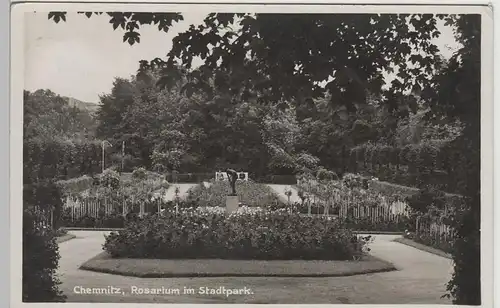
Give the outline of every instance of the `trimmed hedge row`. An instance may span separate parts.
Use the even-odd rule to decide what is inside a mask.
[[[292,185],[296,185],[297,183],[297,179],[295,175],[268,175],[264,176],[252,177],[252,175],[249,176],[255,181],[261,183],[271,184]]]
[[[206,181],[209,181],[215,177],[215,173],[177,173],[173,172],[175,173],[168,173],[165,175],[165,179],[170,183],[198,183]]]
[[[345,158],[347,168],[350,172],[363,174],[374,176],[383,181],[395,182],[406,186],[419,187],[419,188],[430,185],[436,188],[447,192],[461,194],[464,190],[465,177],[464,162],[466,159],[464,149],[458,149],[452,144],[423,143],[419,144],[412,144],[401,147],[395,147],[384,145],[365,144],[351,149]]]
[[[279,212],[257,212],[253,214],[238,214],[227,216],[223,213],[219,213],[188,210],[176,214],[170,210],[159,217],[155,215],[127,223],[126,228],[106,237],[104,248],[113,258],[155,258],[164,259],[187,258],[257,259],[271,260],[276,259],[289,260],[298,259],[321,260],[350,260],[363,254],[366,243],[339,223],[321,218],[313,218]]]
[[[45,179],[65,180],[88,174],[92,175],[100,172],[102,168],[102,150],[100,142],[90,142],[62,141],[54,140],[50,141],[32,139],[34,140],[25,140],[23,144],[24,183],[30,183]],[[111,153],[108,150],[105,154],[105,160],[109,162]]]
[[[91,188],[93,186],[95,179],[89,176],[85,175],[80,177],[74,178],[67,180],[63,180],[56,182],[56,186],[57,184],[61,189],[64,192],[79,193]]]

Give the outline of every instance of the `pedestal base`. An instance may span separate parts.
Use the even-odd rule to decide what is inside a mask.
[[[226,196],[226,214],[229,214],[234,212],[238,210],[239,206],[239,201],[238,196]]]

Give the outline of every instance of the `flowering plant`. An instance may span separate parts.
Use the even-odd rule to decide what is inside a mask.
[[[349,260],[364,253],[366,242],[352,240],[357,237],[335,220],[319,217],[308,217],[288,213],[284,210],[273,211],[261,208],[241,208],[236,212],[225,216],[223,207],[200,207],[196,209],[183,209],[177,213],[173,211],[166,211],[160,216],[151,216],[128,223],[122,231],[112,233],[106,237],[104,248],[113,257],[144,258],[210,258],[253,259],[298,259]]]

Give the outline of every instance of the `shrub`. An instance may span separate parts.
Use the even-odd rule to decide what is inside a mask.
[[[360,255],[364,246],[350,230],[342,227],[340,223],[324,218],[305,217],[294,214],[286,214],[281,211],[256,211],[252,213],[226,215],[222,213],[200,209],[182,211],[177,215],[171,211],[167,211],[161,216],[148,217],[128,224],[124,230],[112,233],[106,237],[104,248],[112,257],[145,258],[161,258],[165,259],[186,258],[260,259],[303,259],[348,260]]]
[[[337,174],[335,172],[327,170],[323,168],[322,168],[317,171],[316,177],[318,180],[319,181],[328,181],[337,180],[338,178]]]
[[[342,183],[348,188],[357,188],[366,187],[367,185],[366,181],[368,180],[363,177],[358,175],[352,174],[348,173],[350,174],[345,174],[342,179]]]
[[[413,211],[421,213],[425,213],[431,207],[435,207],[439,209],[444,209],[446,205],[446,197],[444,192],[430,188],[426,188],[419,191],[419,192],[407,198],[408,203],[410,207]]]
[[[110,169],[106,169],[100,176],[100,185],[104,187],[108,187],[114,189],[115,189],[119,188],[120,184],[120,175],[115,171]]]
[[[35,225],[35,219],[34,214],[26,210],[23,215],[23,275],[22,279],[23,285],[22,294],[23,302],[61,302],[65,300],[65,297],[59,289],[60,282],[56,275],[56,271],[58,267],[58,263],[60,256],[58,250],[58,246],[52,233],[38,229]]]
[[[143,180],[147,178],[147,170],[142,167],[135,169],[132,173],[132,178],[140,180]]]

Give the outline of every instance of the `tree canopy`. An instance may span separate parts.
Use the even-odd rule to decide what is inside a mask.
[[[455,272],[448,288],[456,304],[480,304],[480,200],[479,163],[481,15],[387,14],[292,14],[214,13],[208,15],[200,25],[193,25],[186,31],[175,36],[172,49],[156,59],[142,60],[135,82],[146,84],[143,92],[139,91],[116,107],[110,102],[122,99],[116,94],[103,98],[100,117],[111,117],[99,130],[103,135],[111,134],[122,125],[144,142],[143,151],[153,153],[150,165],[170,162],[172,168],[183,159],[200,162],[199,150],[225,157],[237,164],[239,156],[251,162],[254,152],[273,154],[265,163],[282,170],[291,168],[297,161],[315,165],[317,158],[324,164],[339,151],[339,145],[351,146],[368,141],[397,142],[402,136],[403,127],[412,127],[410,142],[418,142],[418,137],[434,129],[434,137],[440,125],[449,125],[444,137],[453,139],[457,148],[463,149],[467,205],[456,217],[458,239],[454,250]],[[114,30],[123,31],[123,41],[132,45],[140,42],[140,29],[146,24],[158,26],[159,31],[168,32],[173,23],[183,20],[180,13],[128,13],[109,12],[110,23]],[[436,22],[441,19],[454,28],[456,40],[462,45],[449,60],[444,61],[432,39],[440,35]],[[56,22],[67,20],[65,12],[51,12],[48,17]],[[384,72],[392,72],[396,77],[387,90],[384,86]],[[114,120],[113,109],[127,108]],[[203,63],[198,67],[192,66],[195,58],[201,58]],[[163,142],[150,140],[150,136],[162,136]],[[203,121],[206,129],[198,129],[197,124]],[[158,110],[158,102],[170,102]],[[132,106],[138,101],[145,111]],[[89,17],[95,13],[81,12]],[[260,131],[257,136],[248,131]],[[165,90],[154,90],[157,85]],[[140,125],[150,122],[146,128]]]

